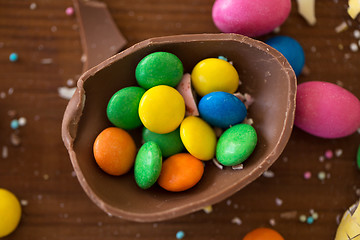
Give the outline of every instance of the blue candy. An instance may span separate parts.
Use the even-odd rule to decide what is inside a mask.
[[[200,100],[199,105],[199,111],[200,115],[205,121],[214,126],[222,128],[227,128],[238,123],[242,122],[245,118],[247,114],[246,108],[242,101],[232,94],[226,92],[222,92],[213,92],[206,95]]]
[[[269,39],[265,42],[267,44],[274,48],[284,55],[292,67],[296,75],[298,76],[301,72],[304,66],[305,62],[305,57],[303,49],[299,43],[294,39],[290,37],[286,36],[277,36]]]

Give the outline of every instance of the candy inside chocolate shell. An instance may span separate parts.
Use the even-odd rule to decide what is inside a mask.
[[[109,214],[133,221],[146,222],[166,220],[193,212],[220,201],[235,193],[258,177],[274,163],[285,147],[292,131],[294,117],[296,86],[296,77],[288,62],[280,53],[263,43],[244,36],[233,34],[198,34],[194,35],[183,35],[155,38],[141,42],[110,58],[83,74],[78,81],[77,90],[68,105],[64,115],[62,130],[62,137],[81,185],[89,197],[102,209]],[[136,185],[132,171],[125,175],[118,177],[111,176],[105,173],[97,166],[93,156],[92,147],[95,138],[102,130],[111,125],[106,116],[106,107],[109,100],[114,93],[122,88],[136,85],[135,70],[137,64],[144,56],[157,51],[164,51],[172,53],[179,57],[184,66],[184,72],[190,73],[196,64],[205,58],[223,56],[232,61],[239,74],[242,84],[239,90],[250,94],[255,99],[248,111],[248,117],[252,118],[258,135],[258,142],[254,152],[246,161],[242,170],[234,170],[230,168],[219,169],[211,161],[206,163],[204,175],[200,182],[190,190],[177,193],[168,192],[156,186],[146,190],[142,190]],[[130,131],[139,148],[141,145],[141,128]]]

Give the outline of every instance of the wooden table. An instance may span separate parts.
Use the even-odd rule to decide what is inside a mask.
[[[77,80],[82,70],[82,51],[76,17],[65,15],[65,9],[73,4],[70,0],[47,1],[1,0],[0,5],[0,112],[1,119],[0,155],[0,187],[8,189],[17,195],[22,202],[23,215],[17,230],[4,239],[87,239],[175,239],[176,231],[183,230],[186,234],[185,239],[241,239],[248,231],[262,226],[275,228],[288,240],[317,239],[332,239],[336,232],[337,220],[347,208],[359,198],[360,173],[356,166],[356,152],[360,142],[360,134],[356,133],[348,137],[335,140],[320,139],[295,128],[286,149],[270,170],[274,177],[261,177],[228,199],[213,206],[213,211],[208,214],[202,211],[168,221],[155,223],[135,223],[108,216],[92,203],[79,185],[60,135],[61,122],[67,101],[59,96],[57,89]],[[316,4],[317,24],[313,27],[309,26],[298,13],[295,0],[290,16],[281,28],[280,34],[291,36],[300,42],[305,51],[307,71],[298,78],[299,83],[312,80],[328,81],[339,84],[360,98],[360,52],[350,51],[350,44],[359,42],[353,35],[354,30],[360,28],[359,22],[351,19],[346,12],[347,0],[318,0]],[[105,0],[117,25],[128,41],[127,47],[147,38],[158,36],[189,33],[219,33],[211,20],[212,0]],[[312,210],[320,216],[313,224],[302,223],[298,219],[301,214],[308,216]],[[27,119],[26,125],[14,130],[10,128],[10,122],[19,116]],[[334,29],[344,21],[350,25],[347,30],[337,33]],[[339,155],[320,161],[326,150],[331,150]],[[17,52],[20,59],[16,62],[10,62],[8,58],[11,52]],[[20,137],[21,146],[14,146],[13,133]],[[321,181],[316,175],[323,170],[328,178]],[[305,180],[303,175],[306,170],[312,173],[311,179]],[[263,41],[271,35],[260,37]]]

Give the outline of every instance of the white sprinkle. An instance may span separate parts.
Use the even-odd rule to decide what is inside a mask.
[[[242,170],[243,168],[243,164],[240,164],[230,167],[234,170]]]
[[[336,149],[335,151],[335,155],[336,157],[340,157],[343,153],[343,150],[341,149]]]
[[[98,225],[99,227],[103,225],[104,224],[100,221],[99,220]]]
[[[229,198],[226,202],[227,206],[230,206],[232,202]]]
[[[347,23],[344,21],[342,23],[335,27],[335,32],[338,33],[339,33],[346,30],[348,27]]]
[[[27,206],[28,204],[28,200],[23,199],[21,200],[20,201],[21,206]]]
[[[58,30],[57,27],[58,26],[52,26],[51,28],[51,32],[56,32]]]
[[[112,46],[111,45],[109,49],[111,50],[109,51],[116,51],[117,50],[117,46],[113,45]]]
[[[242,224],[242,220],[240,218],[236,217],[234,217],[231,221],[231,223],[238,224],[236,225],[241,225]]]
[[[81,57],[81,59],[80,59],[82,63],[85,63],[87,61],[87,57],[84,53]]]
[[[254,122],[252,118],[248,118],[246,116],[243,122],[244,124],[253,125]]]
[[[70,79],[68,79],[66,83],[67,83],[67,86],[72,87],[74,86],[74,81],[71,77]]]
[[[4,92],[0,92],[0,98],[2,99],[6,98],[6,93]]]
[[[356,195],[359,196],[360,196],[360,188],[356,189]]]
[[[358,45],[355,43],[351,43],[350,46],[350,50],[353,52],[357,52],[359,49]]]
[[[32,10],[35,10],[37,8],[37,4],[35,3],[31,3],[29,7],[31,11]]]
[[[288,157],[283,157],[283,162],[288,162]]]
[[[158,227],[158,223],[153,223],[153,228],[157,228]]]
[[[276,220],[272,218],[269,220],[269,224],[272,226],[275,226],[276,224]]]
[[[268,178],[272,178],[276,175],[275,174],[273,171],[269,170],[268,170],[264,172],[263,175],[264,177]]]
[[[356,29],[357,30],[354,30],[353,34],[355,38],[360,39],[360,31]]]
[[[344,55],[344,59],[347,60],[351,58],[351,54],[347,53],[345,54]]]
[[[38,200],[42,200],[43,198],[44,197],[40,194],[37,196]]]
[[[275,202],[277,206],[281,206],[283,204],[283,200],[279,198],[277,198],[276,197]]]
[[[217,160],[218,159],[213,158],[212,160],[215,166],[220,169],[222,170],[223,169],[223,165],[220,164]]]
[[[2,149],[2,158],[5,159],[8,157],[8,150],[7,146],[3,146]]]
[[[316,52],[316,50],[317,50],[315,46],[312,46],[311,49],[312,52]]]
[[[324,162],[325,158],[324,156],[320,156],[319,159],[320,162]]]
[[[282,30],[281,29],[280,27],[276,27],[273,31],[274,33],[278,33]]]
[[[14,91],[14,89],[13,88],[9,88],[8,91],[8,95],[12,95]]]
[[[72,171],[71,175],[72,177],[76,177],[76,172],[74,171]]]
[[[19,125],[21,126],[25,126],[27,122],[26,118],[24,117],[20,117],[18,120]]]
[[[60,97],[68,100],[72,97],[76,90],[76,87],[72,88],[64,87],[59,87],[58,89],[58,93]]]
[[[344,85],[342,81],[338,80],[336,82],[337,85],[343,87]]]
[[[43,58],[45,59],[41,59],[41,64],[52,64],[53,63],[53,59],[51,58]]]

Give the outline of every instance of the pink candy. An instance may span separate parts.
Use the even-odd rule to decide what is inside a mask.
[[[286,20],[291,10],[291,0],[216,0],[213,6],[212,13],[213,20],[218,29],[226,33],[236,33],[252,37],[254,37],[266,34],[272,31]]]
[[[65,11],[66,15],[71,16],[74,14],[74,10],[73,7],[68,7],[68,9],[67,7]]]
[[[348,91],[338,85],[327,82],[313,81],[298,84],[296,103],[295,121],[294,124],[301,129],[311,134],[319,137],[333,139],[347,136],[355,132],[360,126],[360,102],[358,98]]]

